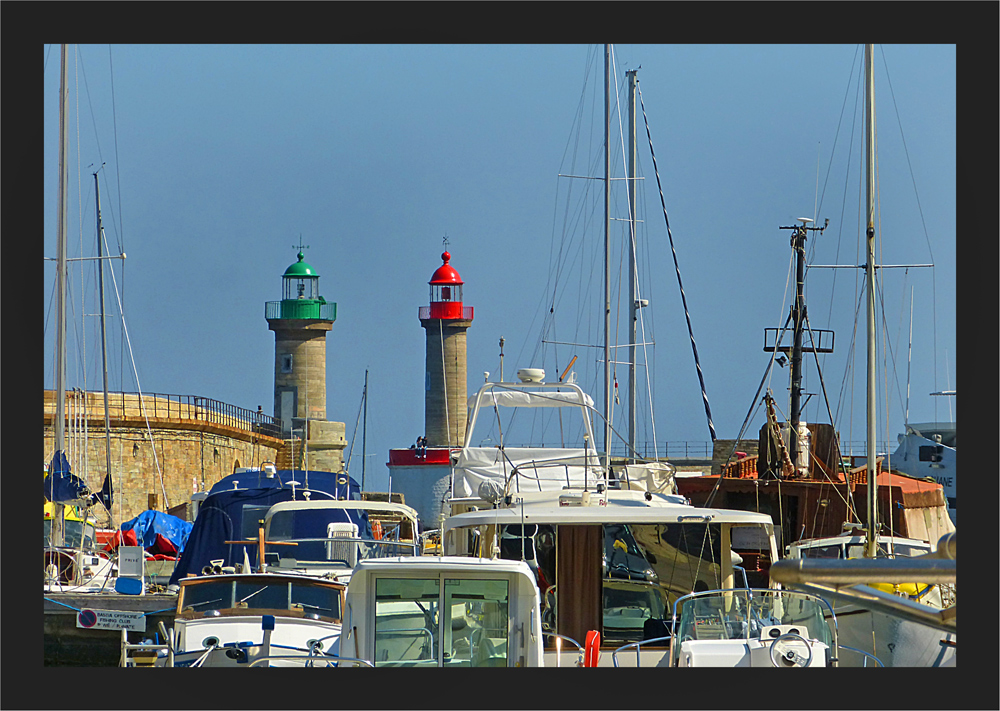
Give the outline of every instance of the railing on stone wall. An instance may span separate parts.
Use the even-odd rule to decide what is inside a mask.
[[[650,459],[654,458],[654,454],[662,459],[693,459],[700,460],[713,458],[713,443],[709,441],[669,441],[667,442],[659,443],[654,447],[653,443],[636,443],[636,450],[641,457]],[[612,446],[611,457],[625,457],[629,450],[624,444]]]
[[[249,432],[255,432],[277,438],[281,437],[281,420],[260,411],[251,410],[201,396],[152,393],[108,392],[108,411],[110,419],[149,418],[153,419],[192,420],[225,426]],[[89,392],[67,392],[68,399],[85,397],[88,417],[103,417],[104,409],[103,393]],[[45,409],[47,414],[55,414],[55,391],[45,391]]]

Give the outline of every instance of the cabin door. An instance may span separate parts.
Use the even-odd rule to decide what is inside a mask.
[[[556,631],[573,639],[583,645],[590,630],[602,631],[602,560],[604,537],[602,525],[561,525],[557,530],[556,578],[557,592]]]

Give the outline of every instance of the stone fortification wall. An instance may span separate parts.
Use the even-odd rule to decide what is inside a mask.
[[[268,425],[277,434],[272,418],[261,417],[262,427],[257,428],[256,413],[202,398],[143,395],[141,403],[135,394],[112,393],[109,399],[111,466],[114,478],[115,500],[111,517],[99,503],[91,509],[101,526],[117,525],[150,508],[163,511],[188,503],[193,493],[206,490],[239,467],[259,467],[268,460],[280,468],[302,468],[304,448],[310,469],[337,472],[343,471],[343,454],[346,444],[344,422],[309,421],[308,444],[283,440],[265,433]],[[66,439],[64,447],[74,473],[84,479],[93,492],[101,489],[107,470],[107,449],[104,422],[103,394],[75,392],[68,395]],[[43,464],[49,463],[54,451],[55,396],[53,391],[44,391]]]
[[[714,442],[713,455],[711,469],[711,474],[717,476],[720,474],[722,467],[732,455],[731,461],[736,461],[737,457],[733,452],[735,446],[736,451],[745,453],[748,456],[755,456],[758,454],[759,444],[758,440],[740,440],[737,444],[737,440],[730,440],[719,439]]]
[[[259,467],[265,461],[275,461],[283,442],[272,438],[261,438],[259,442],[233,436],[166,426],[153,427],[149,430],[111,425],[111,463],[116,488],[112,514],[115,525],[128,520],[151,507],[163,511],[188,501],[193,493],[207,490],[237,467]],[[106,441],[102,421],[99,428],[93,426],[86,439],[67,436],[66,449],[74,473],[84,479],[92,491],[99,491],[105,478],[107,466]],[[43,449],[44,463],[48,463],[54,450],[54,431],[48,423],[44,428]],[[108,522],[107,512],[98,504],[92,510],[102,525]]]

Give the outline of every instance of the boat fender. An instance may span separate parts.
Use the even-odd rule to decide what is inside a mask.
[[[905,596],[912,600],[919,600],[927,594],[934,586],[933,584],[913,583],[902,583],[898,584],[886,583],[873,583],[869,586],[881,591]]]
[[[600,648],[600,633],[596,630],[591,630],[587,632],[586,638],[584,660],[583,667],[596,667],[598,663]]]

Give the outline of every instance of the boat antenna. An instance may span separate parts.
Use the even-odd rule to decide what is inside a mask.
[[[910,315],[909,322],[908,355],[907,366],[906,401],[904,416],[904,423],[909,423],[909,408],[911,365],[912,351],[913,295],[913,288],[911,285]]]
[[[499,345],[500,351],[499,355],[500,361],[500,377],[499,382],[504,382],[503,366],[504,352],[504,346],[505,340],[502,334],[499,339]]]

